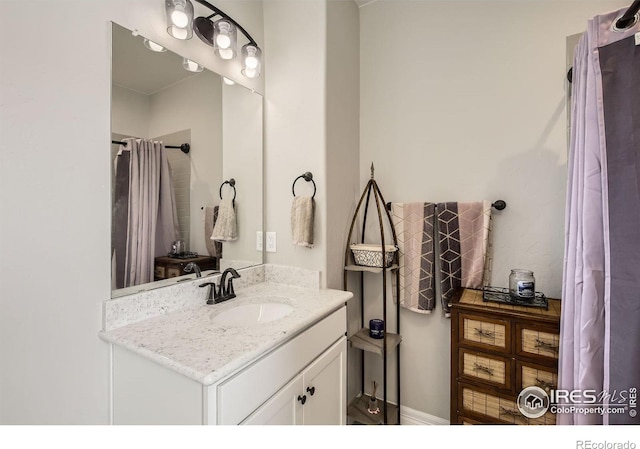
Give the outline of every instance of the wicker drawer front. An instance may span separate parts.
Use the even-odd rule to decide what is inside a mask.
[[[524,355],[533,355],[539,357],[554,359],[558,359],[559,344],[559,334],[552,331],[537,330],[523,326],[522,327],[518,326],[521,344],[519,345],[518,352]]]
[[[502,352],[509,352],[510,348],[510,322],[502,320],[494,320],[473,315],[460,314],[460,327],[461,331],[460,342],[462,344],[484,348],[488,348]]]
[[[553,389],[557,389],[557,373],[550,368],[546,368],[534,366],[533,365],[521,364],[519,368],[521,379],[520,391],[525,388],[531,386],[537,386],[548,392]]]
[[[511,374],[510,365],[507,359],[500,357],[474,353],[461,349],[460,352],[461,357],[459,362],[460,376],[467,378],[469,380],[478,380],[494,384],[501,388],[510,389],[510,383]]]
[[[520,413],[515,400],[499,397],[491,394],[478,391],[468,387],[462,386],[462,408],[463,412],[469,412],[496,419],[506,423],[521,425],[550,425],[555,424],[555,415],[549,412],[539,418],[531,419],[524,416]]]

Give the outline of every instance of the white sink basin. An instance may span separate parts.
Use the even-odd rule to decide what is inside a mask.
[[[248,326],[265,323],[281,319],[293,311],[293,307],[291,305],[279,302],[269,302],[266,297],[267,301],[258,303],[241,305],[226,310],[212,317],[213,322],[220,325]]]

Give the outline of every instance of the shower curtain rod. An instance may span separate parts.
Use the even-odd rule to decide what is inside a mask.
[[[620,29],[624,29],[630,26],[634,23],[635,19],[635,15],[640,11],[640,0],[635,0],[623,15],[616,23],[615,26]]]
[[[629,27],[635,24],[636,19],[636,15],[640,10],[640,0],[634,0],[633,2],[625,12],[615,23],[615,28],[619,30],[624,30]],[[567,73],[567,79],[569,83],[572,83],[573,71],[573,67],[571,67]]]
[[[180,149],[183,153],[188,154],[190,150],[190,145],[191,144],[185,143],[178,146],[174,146],[166,145],[165,148],[176,149]],[[117,144],[126,146],[128,144],[125,142],[112,140],[112,144]]]

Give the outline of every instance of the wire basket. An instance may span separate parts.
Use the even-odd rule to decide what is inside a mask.
[[[362,266],[382,268],[383,266],[383,258],[381,245],[369,244],[351,244],[350,248],[353,254],[354,260],[356,264]],[[384,267],[389,267],[393,262],[395,252],[399,249],[393,245],[385,245],[384,262]]]

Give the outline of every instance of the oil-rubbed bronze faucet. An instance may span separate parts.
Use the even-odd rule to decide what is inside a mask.
[[[234,268],[227,268],[223,273],[220,279],[220,283],[218,286],[213,282],[207,282],[198,286],[204,288],[202,287],[210,286],[209,294],[207,300],[207,304],[211,305],[220,303],[236,297],[233,286],[233,279],[241,277],[239,273]],[[226,285],[225,284],[226,277],[231,273],[231,278],[229,278]]]
[[[186,272],[191,273],[189,272],[195,271],[196,275],[196,279],[202,277],[200,268],[197,264],[193,262],[189,262],[184,268],[183,271]]]

